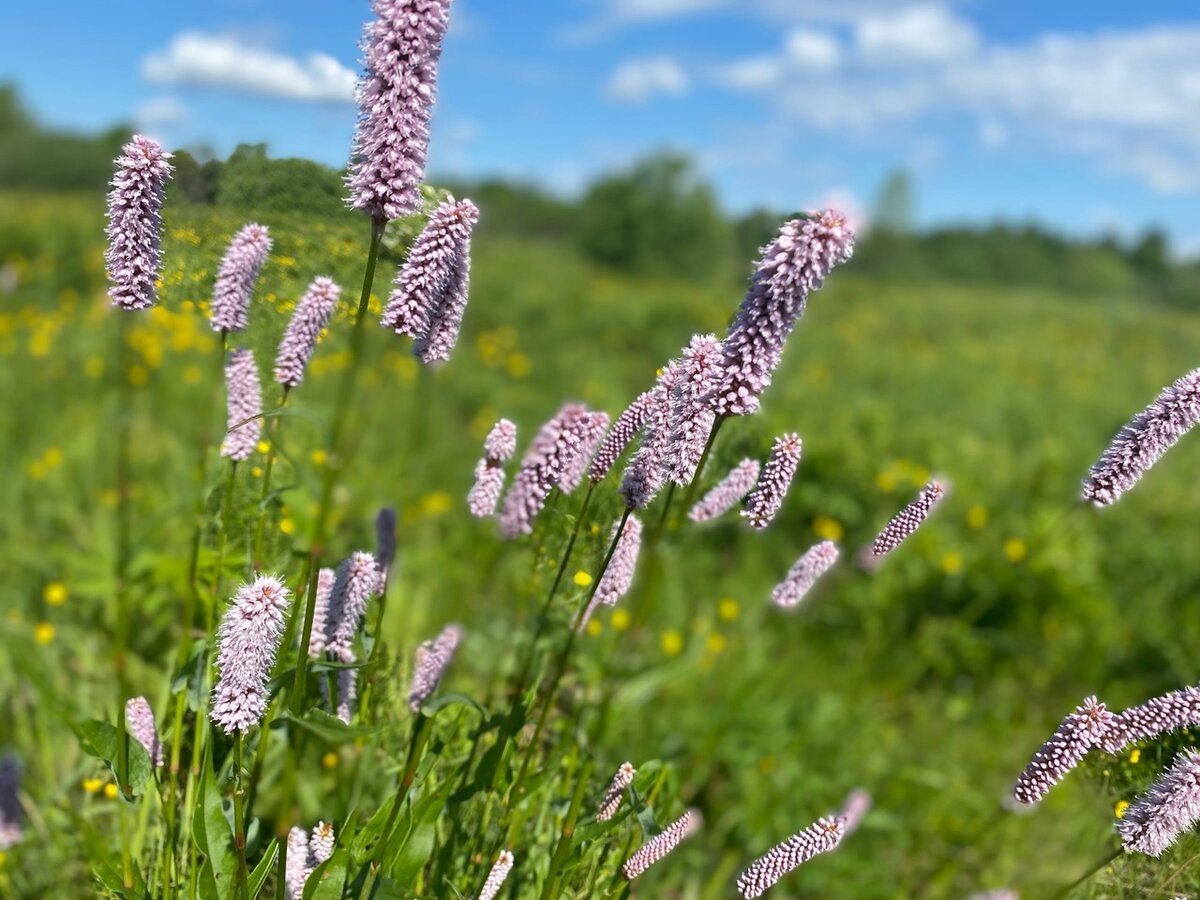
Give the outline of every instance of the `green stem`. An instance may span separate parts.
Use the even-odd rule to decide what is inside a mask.
[[[318,561],[315,549],[310,552],[308,563],[306,599],[303,620],[304,624],[301,634],[290,699],[291,714],[298,716],[303,712],[307,681],[307,665],[312,628],[315,611],[318,576]],[[292,616],[292,622],[296,622],[296,617]]]
[[[551,859],[546,879],[539,900],[550,900],[561,895],[558,874],[570,851],[574,833],[584,794],[588,785],[592,762],[587,762],[581,772],[564,822],[559,841]]]
[[[263,542],[265,535],[266,514],[274,463],[276,458],[282,415],[271,416],[268,426],[268,452],[263,477],[263,482],[260,498],[253,547],[252,566],[255,571],[261,570],[262,562]],[[284,386],[279,404],[275,409],[277,414],[285,408],[288,398],[289,388]]]
[[[1123,847],[1119,847],[1100,860],[1077,879],[1055,895],[1056,898],[1064,898],[1071,894],[1074,890],[1082,885],[1096,874],[1115,860],[1123,853]]]
[[[666,526],[673,499],[677,488],[676,483],[672,482],[669,486],[663,505],[662,511],[658,520],[647,539],[647,549],[651,552],[656,548],[662,533]]]
[[[215,624],[215,614],[220,603],[224,577],[225,554],[230,520],[232,516],[232,507],[238,460],[231,460],[222,506],[221,518],[218,529],[216,566],[213,579],[212,601],[209,611],[209,632],[211,633]]]
[[[237,857],[237,880],[235,886],[235,896],[244,898],[248,897],[249,873],[246,854],[245,819],[244,803],[245,791],[243,780],[243,745],[244,737],[241,731],[234,733],[233,744],[234,791],[233,796],[235,849]]]
[[[719,414],[715,419],[708,438],[692,479],[688,485],[681,507],[685,516],[690,510],[705,467],[719,431],[727,417]],[[676,527],[678,520],[672,523],[672,527]]]
[[[419,763],[432,731],[432,718],[418,712],[411,739],[405,768],[398,784],[394,803],[367,865],[368,873],[364,886],[359,896],[369,898],[373,895],[374,886],[384,862],[382,858],[414,780]]]

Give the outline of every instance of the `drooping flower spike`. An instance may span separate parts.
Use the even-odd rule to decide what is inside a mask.
[[[632,880],[644,873],[649,867],[663,858],[676,848],[679,844],[702,826],[703,820],[699,810],[693,808],[686,811],[681,817],[670,824],[659,834],[648,841],[624,863],[622,870],[627,879]]]
[[[1144,703],[1115,714],[1108,726],[1101,741],[1101,748],[1111,754],[1116,754],[1132,743],[1191,726],[1200,726],[1200,688],[1188,687],[1149,700]]]
[[[824,541],[815,545],[803,554],[792,567],[784,581],[775,588],[772,594],[772,603],[781,608],[791,608],[798,604],[821,576],[834,565],[838,557],[838,547],[831,541]]]
[[[1081,761],[1090,749],[1101,746],[1106,732],[1111,725],[1114,716],[1092,695],[1065,718],[1053,735],[1037,752],[1018,780],[1013,791],[1013,798],[1023,804],[1036,803],[1073,768]]]
[[[145,749],[154,767],[162,767],[164,760],[163,748],[158,733],[152,708],[145,697],[139,696],[126,701],[125,714],[128,731]]]
[[[722,344],[711,334],[694,336],[683,352],[678,379],[673,387],[671,420],[665,464],[667,479],[680,486],[686,486],[692,481],[715,421],[711,400],[719,375],[722,356]]]
[[[313,280],[292,315],[278,349],[274,372],[274,380],[288,389],[296,388],[302,381],[304,373],[322,333],[328,325],[337,306],[341,288],[329,278],[320,276]]]
[[[654,396],[652,391],[647,391],[638,396],[619,416],[593,456],[588,472],[588,477],[592,484],[598,484],[610,471],[626,447],[643,427],[653,404]]]
[[[419,711],[422,704],[434,693],[453,657],[462,636],[462,630],[458,625],[452,624],[445,627],[436,639],[424,642],[417,648],[414,659],[414,671],[409,696],[409,707],[414,712]]]
[[[1170,769],[1127,809],[1117,827],[1126,851],[1141,853],[1157,857],[1171,847],[1180,835],[1194,828],[1200,820],[1200,753],[1188,749],[1180,754]]]
[[[331,568],[321,568],[318,573],[318,579],[315,591],[314,613],[309,645],[308,654],[311,659],[319,659],[323,657],[326,646],[330,598],[336,578],[336,572]]]
[[[571,462],[580,449],[582,435],[588,421],[586,408],[579,404],[566,404],[540,430],[523,457],[520,468],[505,498],[499,519],[502,534],[509,539],[532,532],[534,519],[539,514],[562,472]]]
[[[802,441],[796,433],[782,435],[776,439],[772,451],[755,487],[746,499],[742,514],[753,528],[761,529],[769,525],[781,508],[799,464],[802,450]]]
[[[494,900],[498,895],[514,864],[514,856],[509,850],[502,850],[491,868],[479,895],[477,900]]]
[[[589,412],[587,420],[580,432],[581,437],[579,450],[564,469],[558,480],[558,487],[565,493],[570,494],[581,484],[590,462],[607,433],[610,420],[607,413],[599,411]]]
[[[853,251],[854,236],[843,215],[833,210],[825,210],[784,224],[775,240],[764,248],[749,287],[723,345],[723,366],[713,396],[715,411],[721,415],[744,415],[757,411],[760,397],[770,383],[773,371],[780,363],[785,342],[805,308],[809,293],[819,287],[833,268],[849,259]]]
[[[643,509],[651,502],[667,481],[668,454],[672,422],[673,398],[676,385],[681,376],[681,364],[673,359],[662,369],[654,389],[641,443],[627,465],[619,489],[628,509]]]
[[[219,677],[212,699],[211,719],[227,733],[246,732],[261,722],[267,708],[267,685],[284,628],[290,595],[282,580],[275,576],[260,576],[254,582],[241,586],[223,618],[218,631],[218,655],[216,665]]]
[[[252,352],[247,349],[236,349],[230,354],[225,367],[227,398],[227,432],[221,445],[221,455],[236,461],[244,461],[254,452],[261,434],[262,399],[257,367]]]
[[[618,810],[625,793],[632,783],[636,774],[636,770],[630,762],[626,761],[619,767],[601,801],[596,817],[597,821],[610,821]]]
[[[1083,498],[1101,507],[1113,503],[1126,491],[1130,490],[1149,469],[1177,442],[1200,421],[1200,369],[1195,369],[1165,388],[1157,398],[1119,431],[1084,481]]]
[[[332,824],[321,820],[314,829],[310,839],[307,832],[298,827],[293,827],[289,832],[287,842],[287,857],[285,871],[285,880],[290,900],[301,900],[306,883],[316,867],[328,860],[332,855],[335,843],[335,836]]]
[[[330,595],[326,626],[325,651],[342,662],[353,662],[352,643],[362,623],[369,600],[379,589],[379,580],[374,555],[364,551],[356,551],[338,567]]]
[[[225,334],[244,330],[248,322],[248,312],[253,290],[272,245],[267,227],[254,223],[248,223],[234,236],[219,266],[211,304],[210,325],[214,331]]]
[[[892,518],[872,543],[871,552],[874,557],[882,557],[896,549],[901,543],[915,532],[945,495],[945,488],[939,481],[930,481],[919,493],[916,499],[910,503]]]
[[[109,281],[108,293],[113,305],[125,310],[139,310],[153,306],[156,301],[156,283],[160,276],[162,219],[161,214],[165,184],[172,174],[171,157],[155,140],[135,134],[116,160],[117,169],[108,195],[106,268]]]
[[[775,884],[785,875],[820,853],[828,852],[836,848],[846,833],[846,823],[841,817],[821,819],[774,847],[756,861],[739,876],[737,883],[738,890],[746,900],[758,897]]]
[[[441,43],[448,25],[450,0],[371,0],[376,19],[365,26],[361,45],[366,69],[358,85],[358,119],[355,130],[348,181],[351,207],[363,210],[377,221],[388,221],[411,214],[421,208],[420,186],[423,182]]]
[[[759,477],[760,465],[756,460],[746,458],[733,468],[723,480],[707,492],[699,502],[695,504],[688,514],[691,521],[702,522],[717,518],[732,508],[750,492]]]
[[[617,543],[607,568],[601,578],[593,597],[580,621],[579,628],[584,628],[599,605],[614,606],[628,592],[633,582],[642,539],[642,523],[636,515],[629,515],[625,520],[624,527],[618,538],[616,530],[622,526],[620,518],[615,522],[609,536],[609,541],[616,539]]]
[[[484,441],[484,455],[486,459],[501,463],[506,462],[516,453],[517,427],[513,422],[505,418],[500,418],[489,432]]]
[[[517,431],[514,423],[502,418],[493,427],[485,439],[484,456],[476,465],[474,483],[468,494],[468,507],[473,517],[484,518],[493,515],[503,491],[505,476],[502,466],[515,452]]]
[[[844,836],[848,836],[858,828],[872,806],[872,798],[866,790],[861,788],[857,788],[849,793],[844,801],[843,807],[838,817],[843,821]]]

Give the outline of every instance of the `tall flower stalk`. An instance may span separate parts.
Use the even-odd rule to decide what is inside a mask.
[[[213,330],[223,335],[244,330],[247,326],[250,301],[254,287],[271,248],[271,241],[267,227],[250,222],[235,235],[219,266],[211,304],[210,323]]]
[[[155,140],[135,134],[116,160],[117,169],[108,198],[108,214],[106,263],[109,282],[108,293],[113,305],[127,311],[146,309],[156,303],[156,286],[161,266],[161,210],[166,183],[172,174],[171,157]]]
[[[737,881],[737,888],[744,898],[755,898],[760,896],[785,875],[820,853],[830,852],[837,847],[846,832],[846,821],[840,817],[821,819],[774,847],[756,861],[740,875]]]

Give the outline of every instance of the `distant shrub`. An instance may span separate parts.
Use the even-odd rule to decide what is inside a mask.
[[[217,205],[249,212],[291,212],[330,215],[345,209],[345,188],[341,173],[319,163],[302,159],[268,159],[265,144],[239,145],[224,165],[216,194]]]

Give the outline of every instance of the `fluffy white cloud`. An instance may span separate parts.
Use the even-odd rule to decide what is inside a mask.
[[[784,49],[787,59],[800,67],[808,69],[825,70],[835,68],[840,62],[842,55],[841,45],[835,37],[825,32],[804,28],[795,28],[787,35],[784,45]]]
[[[356,74],[327,54],[313,53],[300,60],[263,47],[246,44],[234,37],[185,32],[176,36],[165,50],[149,54],[141,64],[141,74],[150,83],[210,87],[306,102],[353,103]]]
[[[619,65],[610,77],[606,90],[607,96],[614,101],[624,103],[641,103],[658,96],[680,96],[688,90],[688,77],[680,64],[670,57],[660,56],[647,58],[627,60]]]
[[[864,61],[875,63],[923,63],[962,59],[972,54],[980,44],[978,33],[972,25],[943,6],[933,5],[921,5],[902,9],[889,13],[873,13],[863,16],[854,26],[856,43]]]

